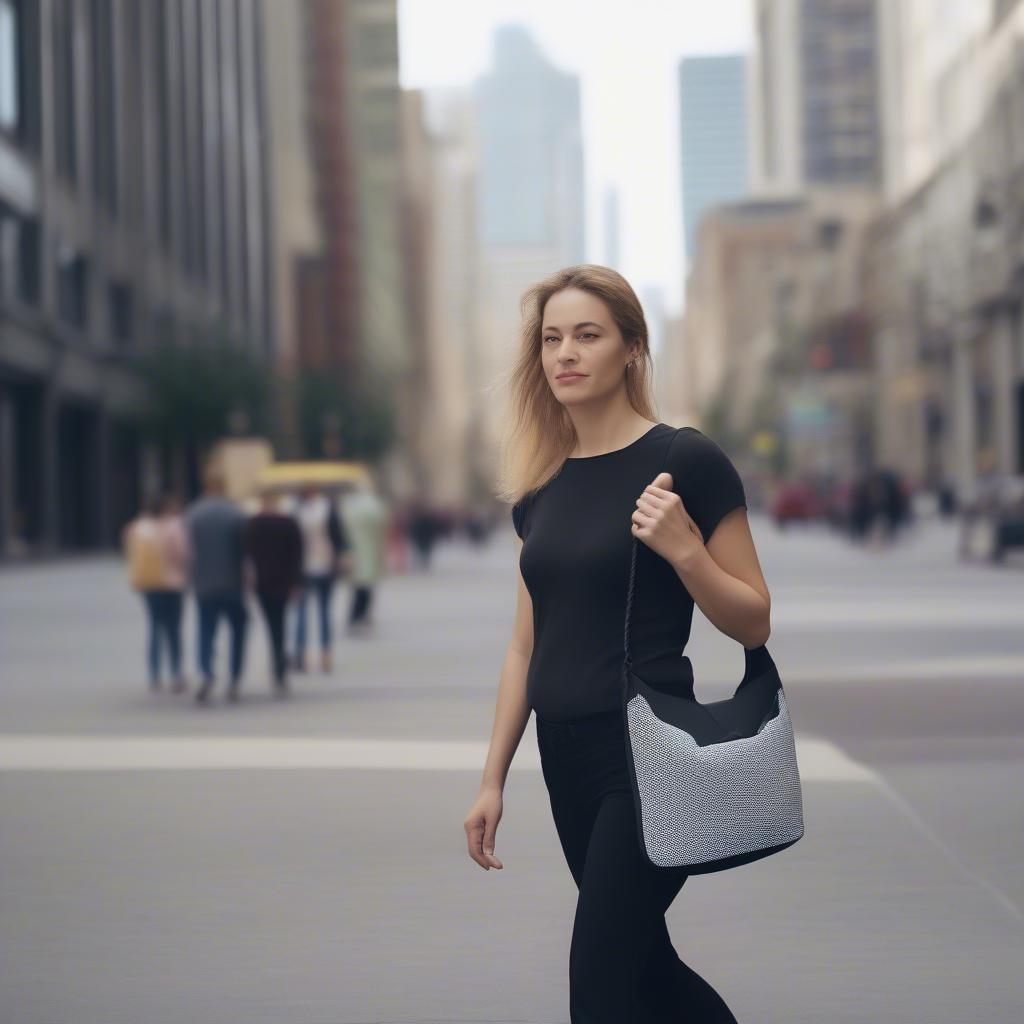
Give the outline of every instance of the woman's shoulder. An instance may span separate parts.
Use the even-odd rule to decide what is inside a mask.
[[[675,433],[670,443],[668,458],[680,465],[691,467],[695,464],[710,464],[728,457],[721,445],[710,436],[694,426],[682,426],[674,429]]]
[[[737,506],[746,506],[745,489],[739,472],[730,457],[718,442],[695,427],[681,427],[677,432],[670,446],[669,456],[666,460],[666,469],[672,476],[672,490],[679,494],[688,512],[701,530],[705,543],[724,514]]]
[[[685,426],[678,428],[671,442],[666,462],[668,471],[673,474],[673,482],[678,483],[684,479],[698,480],[704,485],[738,474],[730,457],[722,446],[713,438],[696,427]],[[676,480],[676,473],[682,475]]]

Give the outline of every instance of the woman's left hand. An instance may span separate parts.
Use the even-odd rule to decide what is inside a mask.
[[[686,510],[679,495],[670,489],[672,485],[671,473],[661,472],[644,490],[636,502],[637,507],[632,516],[632,533],[649,547],[670,562],[674,563],[686,560],[704,544],[701,532]]]

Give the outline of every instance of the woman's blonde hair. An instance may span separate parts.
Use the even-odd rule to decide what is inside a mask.
[[[604,301],[626,344],[638,343],[636,361],[625,371],[627,397],[635,411],[651,420],[659,419],[652,393],[652,367],[647,326],[641,305],[634,291],[622,275],[610,268],[591,263],[560,269],[530,287],[521,298],[522,320],[518,355],[506,381],[509,398],[508,418],[501,442],[498,497],[511,503],[538,489],[555,475],[578,441],[570,416],[553,394],[544,373],[541,359],[543,314],[546,303],[555,294],[567,288],[579,288]]]

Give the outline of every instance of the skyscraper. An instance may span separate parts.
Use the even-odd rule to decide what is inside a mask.
[[[621,210],[620,193],[618,187],[614,185],[608,185],[605,190],[603,211],[604,219],[604,261],[605,265],[614,269],[619,269],[621,261]]]
[[[748,187],[746,61],[742,54],[685,58],[679,68],[680,95],[683,220],[688,258],[693,256],[698,222],[704,210],[719,203],[744,197]]]
[[[579,78],[558,70],[550,64],[526,29],[517,25],[506,25],[496,31],[493,69],[477,82],[476,95],[479,113],[480,171],[480,239],[485,250],[506,247],[542,247],[551,249],[555,259],[566,264],[583,261],[584,197]]]
[[[753,127],[757,187],[767,191],[792,192],[808,186],[873,188],[879,184],[882,171],[879,88],[879,28],[875,0],[758,0],[756,7],[758,49]]]

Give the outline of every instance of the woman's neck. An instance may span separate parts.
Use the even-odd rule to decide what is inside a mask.
[[[630,409],[630,415],[620,421],[612,421],[606,416],[592,421],[581,417],[579,421],[574,421],[577,437],[577,447],[568,455],[572,458],[583,458],[603,454],[623,448],[631,444],[656,425],[658,421],[651,421]]]

